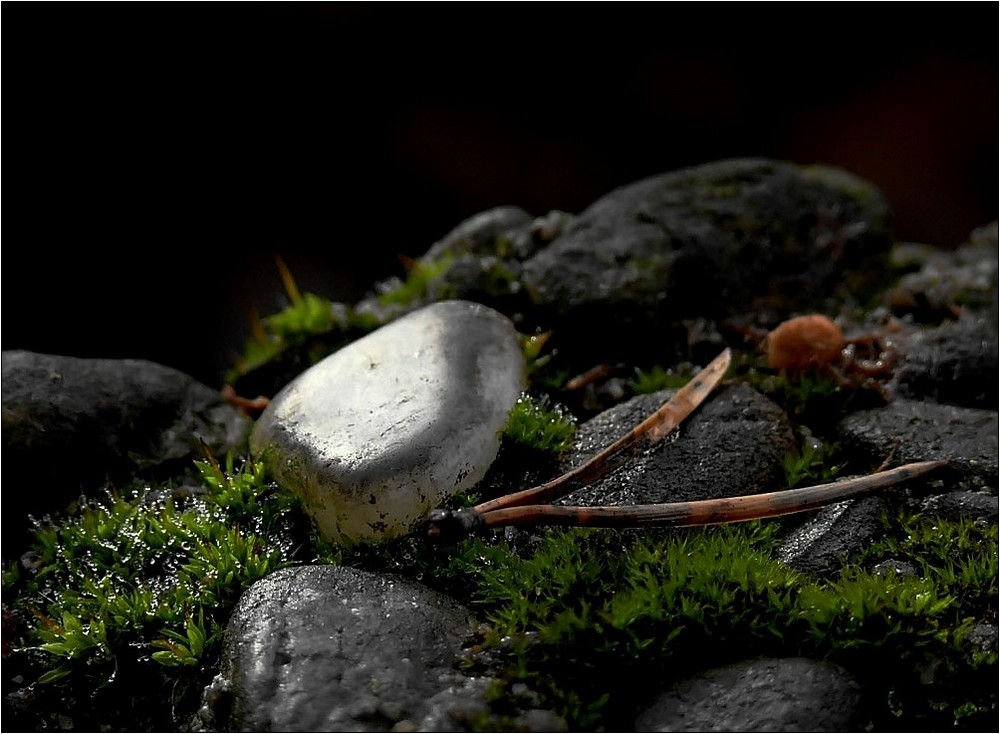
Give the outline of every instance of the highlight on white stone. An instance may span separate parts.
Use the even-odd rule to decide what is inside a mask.
[[[484,475],[496,456],[507,417],[526,384],[526,365],[516,330],[505,316],[481,304],[457,300],[438,302],[419,309],[346,346],[298,376],[275,396],[258,420],[251,438],[252,454],[264,461],[276,482],[299,495],[322,535],[331,542],[347,544],[398,537],[414,530],[429,511],[450,496],[474,486]]]

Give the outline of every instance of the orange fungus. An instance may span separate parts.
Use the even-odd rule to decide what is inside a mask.
[[[783,371],[799,371],[826,366],[839,361],[845,341],[841,328],[828,317],[820,315],[805,315],[785,321],[769,333],[766,343],[769,367]]]

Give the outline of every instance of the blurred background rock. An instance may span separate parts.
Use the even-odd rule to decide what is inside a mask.
[[[249,313],[269,314],[284,305],[274,254],[282,254],[301,289],[351,303],[377,280],[404,272],[399,256],[417,257],[462,219],[498,204],[516,204],[539,216],[554,208],[577,213],[602,194],[645,176],[728,157],[759,156],[842,167],[880,186],[895,210],[897,238],[954,248],[975,228],[997,218],[998,73],[996,4],[692,4],[86,3],[5,5],[4,146],[3,348],[86,356],[147,358],[181,369],[214,386],[249,333]]]

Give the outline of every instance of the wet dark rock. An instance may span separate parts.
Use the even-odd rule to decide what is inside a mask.
[[[418,722],[406,722],[405,726],[394,725],[394,730],[406,729],[411,731],[432,732],[445,732],[474,730],[491,717],[487,697],[492,680],[484,677],[466,679],[459,684],[453,685],[427,699],[428,713]]]
[[[965,491],[952,491],[923,498],[920,502],[921,510],[949,520],[970,520],[997,523],[998,515],[998,497],[995,493],[991,495],[983,492]]]
[[[800,658],[750,660],[706,671],[674,685],[636,718],[635,731],[655,732],[836,732],[857,730],[860,723],[861,690],[858,684],[844,669],[829,663]]]
[[[890,506],[890,500],[880,494],[830,505],[819,510],[786,537],[776,553],[777,558],[794,570],[818,576],[829,576],[838,572],[848,557],[866,547],[882,532],[881,514]]]
[[[992,324],[984,318],[969,317],[954,321],[948,321],[938,327],[916,331],[903,344],[900,364],[895,373],[896,392],[903,397],[920,398],[972,408],[995,409],[998,404],[998,383],[1000,379],[1000,354],[996,324]]]
[[[3,455],[5,462],[4,477],[9,486],[31,487],[31,491],[21,494],[23,511],[38,516],[57,510],[110,479],[121,484],[137,474],[159,474],[189,467],[190,460],[203,457],[202,439],[216,456],[223,457],[229,451],[243,451],[252,421],[222,399],[219,392],[174,369],[144,360],[85,359],[20,351],[2,352]],[[26,519],[9,510],[4,513],[5,550],[8,529],[19,528]]]
[[[944,250],[925,245],[907,243],[896,246],[892,254],[892,262],[896,268],[907,268],[915,271],[901,276],[897,287],[888,293],[888,303],[896,314],[910,314],[918,320],[933,323],[945,318],[953,318],[965,309],[988,318],[996,329],[998,316],[998,272],[1000,268],[998,253],[998,223],[995,221],[972,232],[967,243],[952,251]]]
[[[532,307],[521,286],[522,264],[557,236],[573,217],[568,213],[553,211],[544,217],[534,218],[519,208],[507,206],[485,211],[463,222],[428,250],[420,262],[441,267],[441,273],[428,284],[427,301],[461,298],[477,301],[498,309],[518,320]]]
[[[453,666],[475,625],[469,613],[454,601],[410,581],[342,567],[319,565],[284,569],[261,580],[243,595],[226,631],[222,675],[229,680],[232,711],[228,729],[240,731],[369,731],[414,730],[422,720],[448,722],[448,712],[434,711],[431,705],[450,706],[461,720],[471,709],[466,696],[460,695],[466,680]],[[478,692],[471,688],[472,708],[478,712]],[[434,698],[450,688],[453,695]]]
[[[772,491],[779,488],[783,481],[783,460],[797,447],[794,435],[784,410],[745,384],[719,388],[698,410],[681,425],[679,432],[598,483],[570,494],[560,501],[564,504],[602,505],[640,504],[685,501]],[[567,469],[578,465],[611,443],[647,417],[663,404],[674,391],[666,391],[637,396],[594,417],[580,427],[575,448],[565,463]]]
[[[569,730],[566,720],[547,709],[531,709],[515,717],[514,722],[517,731],[534,732],[565,732]]]
[[[415,724],[415,728],[408,729],[409,722],[404,726],[395,726],[394,731],[407,730],[425,732],[456,732],[494,730],[522,732],[560,732],[569,731],[566,720],[549,710],[538,708],[529,708],[503,721],[499,720],[490,707],[490,688],[498,681],[488,677],[467,678],[462,682],[430,697],[427,701],[428,714]]]
[[[843,419],[839,425],[839,434],[846,448],[862,456],[874,466],[890,455],[894,456],[894,464],[933,460],[948,460],[948,467],[933,474],[934,480],[942,480],[952,489],[962,488],[977,490],[982,488],[995,494],[997,490],[998,476],[998,412],[902,399],[897,399],[884,407],[856,412]],[[963,487],[952,486],[951,481],[958,481]]]
[[[534,254],[543,243],[534,236],[535,218],[521,208],[513,206],[500,206],[477,214],[461,223],[428,249],[422,259],[429,261],[436,261],[442,258],[460,257],[470,255],[500,257],[522,261]]]
[[[481,212],[462,222],[427,250],[412,266],[423,271],[427,280],[425,290],[408,303],[387,303],[378,295],[364,299],[356,308],[361,313],[373,314],[381,324],[428,303],[452,299],[472,300],[497,309],[515,319],[531,307],[521,285],[522,263],[553,239],[572,218],[570,214],[554,211],[543,217],[535,218],[519,207],[501,206]],[[389,293],[403,284],[403,280],[392,278],[377,284],[376,291],[380,294]]]
[[[616,359],[630,342],[644,343],[649,334],[663,335],[683,318],[738,316],[756,308],[787,312],[803,309],[842,287],[859,288],[860,281],[884,276],[891,242],[888,205],[876,187],[841,170],[819,166],[807,167],[761,159],[742,159],[717,162],[656,176],[616,189],[588,207],[547,247],[524,263],[523,285],[558,333],[562,344],[597,352],[603,347]],[[594,333],[608,335],[604,340],[593,340]]]
[[[918,574],[917,569],[912,563],[892,559],[876,564],[872,569],[873,574],[880,577],[887,577],[891,575],[899,577],[914,577]]]
[[[969,638],[971,642],[984,652],[992,652],[996,654],[998,650],[998,628],[996,624],[988,622],[977,622],[969,634]]]

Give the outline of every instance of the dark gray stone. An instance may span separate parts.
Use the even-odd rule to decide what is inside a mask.
[[[21,351],[2,352],[2,440],[6,486],[31,487],[31,492],[22,492],[19,502],[24,512],[38,515],[62,509],[83,492],[90,492],[109,479],[122,484],[136,474],[187,469],[191,460],[204,457],[201,440],[221,459],[229,451],[243,451],[252,422],[246,415],[223,401],[220,392],[175,369],[143,360],[86,359]],[[20,527],[23,516],[15,520],[16,513],[10,507],[4,514],[4,531]]]
[[[421,259],[423,263],[444,265],[440,275],[430,281],[426,300],[431,301],[459,298],[480,302],[512,315],[531,306],[521,287],[522,263],[536,253],[559,233],[572,216],[555,210],[542,218],[533,218],[518,207],[505,206],[485,211],[465,221],[429,249]]]
[[[948,466],[927,478],[944,481],[950,488],[983,489],[996,493],[998,477],[998,412],[901,399],[896,399],[884,407],[852,413],[840,422],[838,430],[845,447],[861,455],[873,465],[877,465],[890,455],[894,456],[894,464],[934,460],[948,460]],[[950,486],[957,481],[965,487]]]
[[[934,514],[945,519],[954,520],[969,520],[996,523],[998,518],[998,506],[1000,502],[994,488],[994,494],[990,495],[982,492],[964,491],[952,491],[923,498],[920,504],[922,511]]]
[[[426,276],[426,288],[408,303],[387,302],[379,295],[364,299],[357,306],[357,312],[374,316],[379,323],[387,323],[405,313],[435,301],[461,299],[482,303],[511,316],[530,308],[530,303],[521,286],[522,263],[553,239],[572,218],[570,214],[554,211],[543,217],[535,218],[519,207],[503,206],[481,212],[464,221],[435,243],[412,266],[422,268]],[[400,278],[391,278],[376,285],[376,293],[390,293],[404,283]]]
[[[455,685],[428,698],[426,708],[429,712],[411,730],[407,721],[405,726],[395,726],[394,731],[408,730],[426,732],[510,731],[520,732],[564,732],[569,730],[566,720],[549,710],[537,708],[527,708],[513,717],[508,710],[508,723],[499,719],[490,707],[490,689],[498,682],[495,678],[483,677],[467,678],[459,685]],[[521,702],[506,701],[505,706],[517,705]]]
[[[944,318],[953,318],[965,309],[988,319],[996,329],[998,316],[998,272],[1000,268],[998,253],[998,223],[995,221],[972,232],[967,243],[951,251],[923,245],[900,245],[895,248],[892,259],[896,267],[910,267],[916,270],[901,277],[897,287],[888,293],[888,303],[896,313],[909,314],[919,320],[934,322]]]
[[[872,569],[873,575],[880,577],[888,577],[892,575],[896,577],[915,577],[918,573],[917,568],[911,563],[894,559],[890,559],[875,565]]]
[[[453,667],[465,640],[474,633],[474,619],[454,601],[412,582],[343,567],[320,565],[283,569],[257,582],[241,598],[226,631],[222,670],[231,695],[231,731],[370,731],[413,730],[425,719],[442,723],[452,720],[430,704],[452,706],[460,720],[480,710],[472,690],[473,703],[459,693],[466,681]],[[439,695],[451,688],[452,696]]]
[[[998,383],[1000,379],[1000,357],[996,325],[982,318],[968,317],[933,328],[914,332],[901,346],[901,362],[895,373],[896,392],[901,396],[922,399],[974,408],[995,409],[998,404]]]
[[[707,671],[674,685],[636,718],[634,731],[661,732],[840,732],[857,730],[861,697],[860,686],[844,669],[829,663],[800,658],[750,660]]]
[[[646,504],[685,501],[758,493],[780,489],[783,481],[783,460],[797,445],[787,417],[781,408],[745,384],[721,388],[681,425],[679,433],[666,439],[650,451],[640,455],[606,479],[570,494],[560,501],[564,504],[601,505]],[[581,426],[573,453],[567,458],[566,469],[579,465],[642,421],[663,404],[674,391],[666,390],[656,393],[637,396],[594,417]]]
[[[881,513],[891,505],[885,496],[876,495],[840,503],[823,508],[787,536],[776,553],[777,558],[794,570],[815,575],[828,576],[838,573],[846,559],[872,542],[882,530]]]
[[[600,348],[592,336],[605,333],[618,352],[626,334],[645,339],[686,318],[741,315],[750,310],[766,309],[788,312],[805,308],[843,286],[857,288],[860,282],[884,276],[891,243],[888,206],[879,191],[870,184],[841,170],[820,166],[802,167],[790,163],[758,159],[741,159],[716,162],[652,177],[614,190],[588,207],[547,247],[524,263],[523,283],[535,303],[546,313],[563,342]]]
[[[533,217],[521,208],[513,206],[501,206],[481,212],[462,222],[427,250],[422,259],[429,261],[434,261],[444,258],[472,255],[501,257],[524,260],[535,252],[539,246],[532,236]]]
[[[969,634],[969,640],[979,649],[984,652],[991,652],[996,654],[998,650],[998,628],[996,624],[992,622],[977,622]]]

